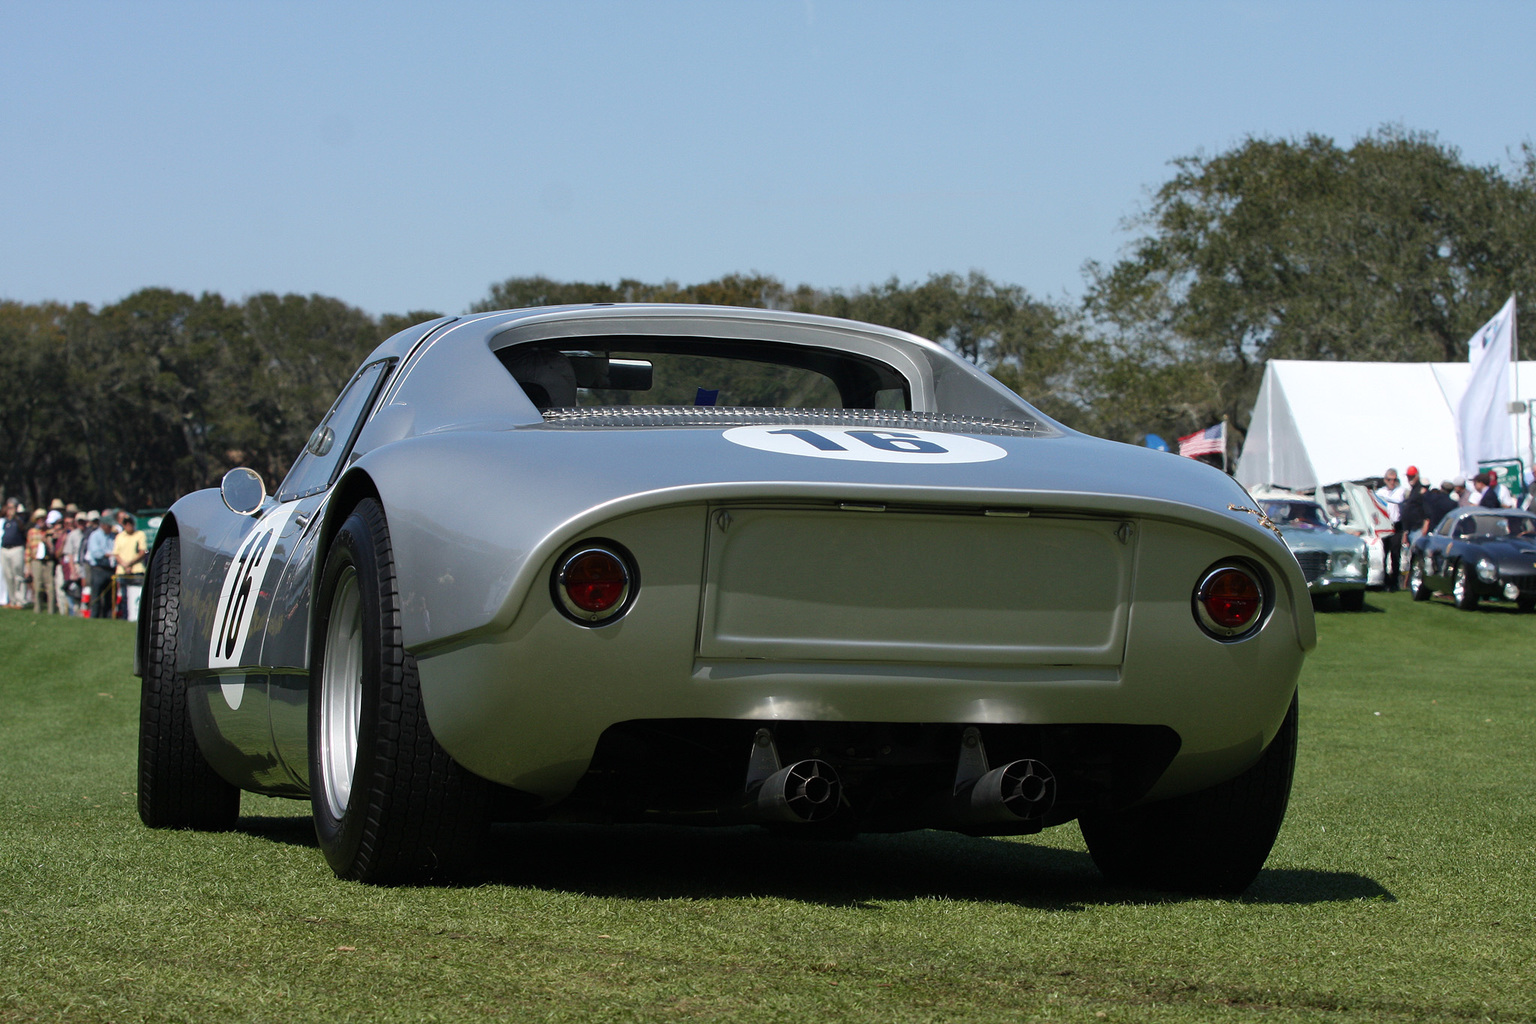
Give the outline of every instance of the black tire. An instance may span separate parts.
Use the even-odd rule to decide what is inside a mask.
[[[1236,778],[1201,791],[1111,814],[1084,815],[1079,825],[1094,862],[1110,882],[1150,888],[1219,895],[1237,895],[1251,884],[1268,857],[1284,817],[1293,780],[1297,739],[1297,702],[1294,695],[1288,712],[1276,736],[1257,763]]]
[[[1340,609],[1346,612],[1359,612],[1363,610],[1365,594],[1362,590],[1340,592],[1338,596]]]
[[[1415,555],[1410,563],[1409,574],[1409,588],[1414,601],[1428,601],[1432,596],[1432,591],[1428,583],[1423,557],[1419,555]]]
[[[423,707],[415,659],[401,646],[400,599],[384,510],[372,499],[365,499],[344,521],[331,546],[317,597],[309,708],[309,754],[312,811],[319,845],[336,876],[373,883],[400,883],[452,877],[474,862],[486,825],[489,784],[460,766],[434,739]]]
[[[238,820],[240,790],[217,775],[200,752],[191,726],[185,678],[176,672],[180,594],[179,538],[171,537],[156,550],[148,576],[146,640],[142,670],[138,772],[138,808],[142,822],[149,827],[226,831],[234,828]]]
[[[1476,591],[1472,573],[1464,561],[1458,565],[1454,579],[1452,595],[1458,608],[1469,611],[1477,609],[1479,602],[1479,596]]]

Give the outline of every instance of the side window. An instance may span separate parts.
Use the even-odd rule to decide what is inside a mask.
[[[371,364],[360,371],[343,391],[330,411],[313,433],[279,489],[277,496],[279,501],[287,501],[318,492],[330,485],[343,459],[350,450],[362,420],[372,403],[389,363],[385,360]]]

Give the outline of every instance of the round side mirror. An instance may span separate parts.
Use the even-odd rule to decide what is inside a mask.
[[[227,472],[223,478],[220,488],[223,501],[230,510],[239,515],[250,515],[259,510],[266,497],[264,485],[260,476],[252,469],[245,467],[237,467]]]

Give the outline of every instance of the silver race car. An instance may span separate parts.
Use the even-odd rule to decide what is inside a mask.
[[[1102,872],[1126,884],[1225,892],[1245,889],[1267,858],[1287,806],[1296,748],[1296,677],[1316,637],[1306,580],[1281,539],[1235,481],[1196,461],[1088,437],[1051,422],[997,382],[934,343],[894,330],[806,315],[733,308],[605,305],[518,310],[441,319],[398,333],[367,357],[271,497],[249,469],[175,503],[159,531],[147,580],[135,666],[143,679],[138,806],[149,826],[224,829],[236,824],[240,790],[310,799],[320,847],[338,876],[379,882],[447,875],[470,863],[487,822],[531,820],[756,824],[812,836],[940,827],[978,835],[1023,834],[1076,819]]]

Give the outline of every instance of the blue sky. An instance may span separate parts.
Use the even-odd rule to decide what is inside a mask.
[[[837,3],[826,0],[591,3],[85,3],[0,0],[0,298],[108,303],[151,284],[238,298],[259,291],[325,293],[374,312],[461,311],[505,277],[541,273],[561,280],[699,281],[742,270],[835,289],[973,268],[1051,299],[1081,296],[1085,260],[1112,261],[1131,237],[1124,227],[1181,154],[1221,152],[1251,135],[1327,134],[1345,143],[1388,122],[1436,133],[1475,164],[1504,163],[1536,134],[1536,3]]]

